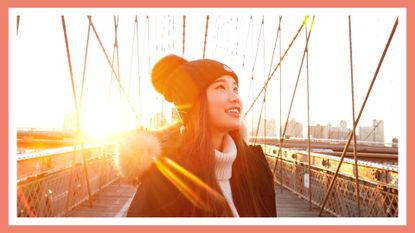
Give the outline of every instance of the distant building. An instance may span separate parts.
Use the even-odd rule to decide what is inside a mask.
[[[384,142],[384,124],[383,120],[376,120],[376,118],[373,122],[372,126],[368,127],[363,127],[365,126],[359,127],[359,140],[363,141],[378,142]]]
[[[259,125],[259,128],[257,128],[258,126],[258,118],[255,122],[255,126],[251,131],[251,135],[255,136],[257,133],[257,129],[258,131],[258,136],[265,136],[263,135],[270,136],[277,136],[277,128],[275,119],[270,119],[262,120]],[[264,127],[265,125],[265,129]]]
[[[345,120],[341,120],[343,121],[340,121],[340,127],[336,126],[331,126],[331,124],[327,125],[322,125],[318,124],[315,126],[310,126],[310,134],[311,138],[320,139],[334,139],[343,140],[347,139],[347,137],[351,129],[347,128],[347,124]]]
[[[342,140],[346,140],[351,130],[352,129],[347,128],[347,124],[345,120],[341,120],[340,123],[340,127],[334,127],[330,126],[329,129],[329,134],[328,139],[335,139]]]
[[[322,139],[327,139],[329,138],[329,134],[330,126],[326,125],[322,125],[318,124],[315,126],[310,126],[310,136],[311,138]]]
[[[285,136],[288,138],[289,137],[295,137],[302,138],[303,136],[303,127],[302,123],[299,122],[298,123],[294,117],[288,124]]]

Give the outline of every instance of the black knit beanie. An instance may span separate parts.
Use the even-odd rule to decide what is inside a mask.
[[[190,62],[183,58],[175,55],[169,55],[160,59],[153,68],[151,75],[152,84],[156,91],[163,95],[166,101],[174,103],[183,119],[183,114],[187,112],[192,107],[194,103],[207,88],[208,86],[218,78],[225,75],[231,75],[238,84],[238,77],[229,67],[217,61],[206,59],[195,60]]]

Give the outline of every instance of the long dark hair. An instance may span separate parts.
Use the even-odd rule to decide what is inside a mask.
[[[221,192],[215,176],[215,159],[214,148],[211,141],[207,97],[204,92],[192,107],[190,111],[186,112],[186,115],[182,115],[184,130],[180,133],[172,134],[169,141],[173,140],[175,145],[175,149],[168,151],[169,157],[177,162],[186,169],[201,179],[208,186],[220,194]],[[261,205],[263,205],[255,183],[254,172],[250,170],[248,162],[252,162],[252,158],[248,158],[248,154],[249,149],[242,137],[239,129],[229,132],[235,143],[238,151],[236,159],[233,166],[232,179],[237,179],[238,185],[232,186],[232,192],[237,194],[244,200],[234,200],[235,203],[243,201],[244,208],[248,208],[248,212],[253,216],[261,216]],[[195,216],[214,216],[218,217],[223,216],[233,216],[225,199],[219,199],[213,195],[208,190],[198,187],[194,187],[196,195],[203,199],[208,208],[203,209],[194,205],[182,205],[184,215]],[[189,202],[183,199],[183,202],[187,203]]]

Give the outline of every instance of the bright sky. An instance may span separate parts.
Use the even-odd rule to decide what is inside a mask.
[[[10,63],[10,119],[16,128],[62,128],[65,114],[75,110],[60,14],[65,16],[77,95],[79,99],[88,26],[87,14],[91,16],[108,55],[112,59],[114,39],[114,15],[119,15],[118,37],[121,80],[126,91],[130,85],[131,100],[139,113],[141,105],[142,122],[148,125],[149,118],[164,107],[164,113],[170,113],[169,106],[152,89],[149,75],[150,69],[159,58],[170,53],[181,55],[182,47],[182,16],[186,14],[185,58],[189,60],[202,58],[206,16],[210,15],[206,58],[216,59],[230,66],[239,75],[241,95],[246,108],[251,105],[253,97],[257,95],[269,70],[280,14],[282,18],[281,46],[284,53],[307,13],[316,16],[309,44],[310,114],[311,125],[331,123],[335,127],[342,120],[346,120],[348,127],[352,127],[352,109],[351,104],[348,17],[351,14],[356,115],[359,111],[396,18],[399,16],[399,24],[361,119],[360,126],[370,126],[373,119],[384,120],[386,142],[393,137],[400,137],[405,133],[406,97],[406,13],[404,9],[195,9],[11,9],[9,13]],[[134,125],[135,119],[124,98],[119,107],[119,95],[115,79],[112,80],[112,94],[110,98],[110,68],[95,36],[91,30],[82,113],[84,117],[83,124],[91,130],[109,131]],[[303,30],[282,63],[282,115],[285,122],[305,44],[305,34]],[[302,71],[291,115],[305,125],[307,121],[306,108],[306,66]],[[279,69],[270,82],[267,99],[266,116],[279,119]],[[138,15],[139,52],[140,66],[137,61],[137,48],[133,44],[134,16]],[[138,71],[141,75],[141,103],[137,95]],[[19,31],[16,36],[16,15],[21,15]],[[256,53],[256,64],[254,70],[254,85],[250,82]],[[273,61],[272,70],[278,61],[279,49],[277,45],[276,56]],[[264,15],[264,33],[260,35],[262,15]],[[258,116],[261,101],[253,110]],[[245,61],[242,67],[244,54]]]

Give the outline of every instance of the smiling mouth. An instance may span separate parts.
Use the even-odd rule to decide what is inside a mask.
[[[225,111],[225,112],[233,116],[238,117],[240,116],[240,108],[238,107],[232,107],[234,108],[230,108],[226,110]]]

